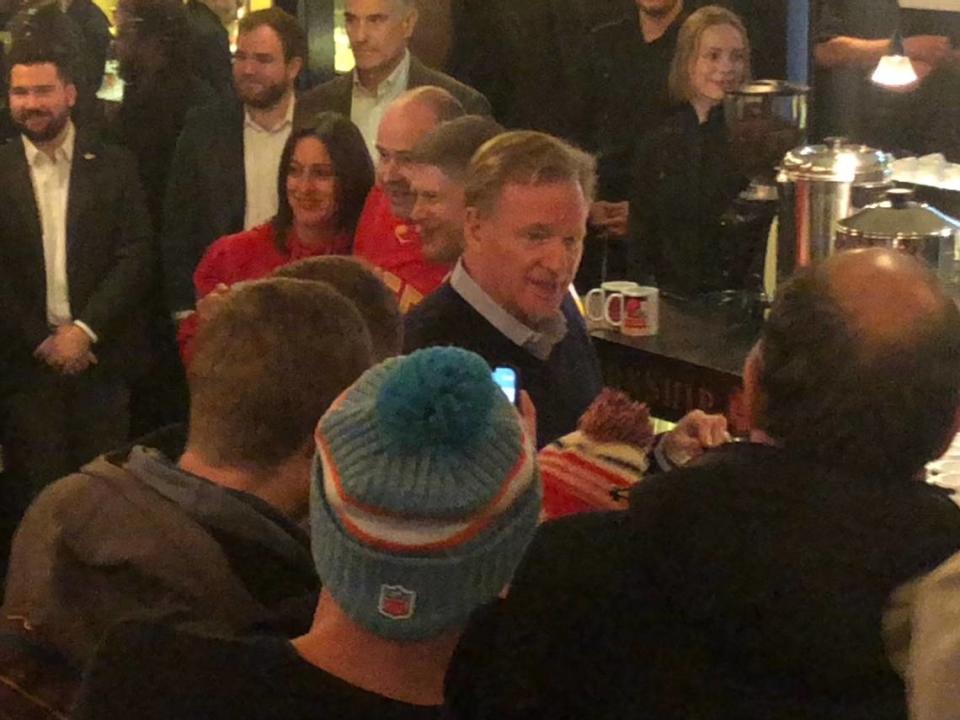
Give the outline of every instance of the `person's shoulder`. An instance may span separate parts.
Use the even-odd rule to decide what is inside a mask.
[[[407,352],[420,348],[435,345],[456,344],[464,329],[463,322],[474,311],[448,283],[444,283],[441,287],[429,295],[404,316],[404,347]]]
[[[298,94],[296,102],[296,113],[298,117],[309,118],[320,112],[335,112],[349,118],[352,100],[352,73],[347,73],[335,76],[335,77]]]
[[[249,679],[251,667],[258,664],[262,648],[250,641],[200,635],[153,623],[125,622],[115,626],[108,632],[86,674],[74,718],[78,720],[97,720],[120,717],[136,717],[141,720],[171,717],[196,717],[213,718],[245,717],[239,705],[242,693],[235,693],[244,674]],[[227,678],[221,674],[224,668],[232,670]]]
[[[236,252],[237,250],[249,248],[273,242],[275,237],[272,225],[268,222],[250,229],[222,236],[213,242],[207,250],[207,254],[214,255]]]
[[[78,128],[75,146],[75,154],[79,155],[82,160],[100,160],[110,167],[116,167],[118,164],[136,162],[135,156],[131,150],[123,146],[104,139],[96,134],[90,133]]]
[[[631,18],[626,14],[621,17],[601,23],[592,27],[589,31],[588,38],[594,49],[602,49],[605,43],[618,42],[627,39],[632,35],[636,34],[635,30],[636,20]]]
[[[477,111],[472,105],[477,102],[487,103],[485,96],[474,88],[441,71],[429,67],[417,58],[411,54],[410,81],[409,86],[412,88],[418,86],[433,85],[448,91],[463,104],[468,104],[472,106],[463,108],[468,112]]]
[[[207,102],[197,105],[189,110],[184,121],[184,133],[203,131],[224,131],[224,125],[243,123],[243,108],[241,102],[234,98],[216,96]]]
[[[107,16],[100,7],[90,0],[73,0],[70,6],[71,11],[75,8],[75,16],[80,24],[86,26],[90,26],[108,31],[110,26],[110,22]]]
[[[196,36],[203,36],[228,37],[227,31],[220,22],[215,13],[199,0],[192,0],[185,4],[185,13],[192,33]]]
[[[21,135],[18,133],[0,143],[0,158],[11,158],[17,155],[24,156],[24,147]]]
[[[338,74],[338,75],[303,92],[298,99],[325,99],[334,97],[340,94],[346,90],[349,91],[352,86],[352,75],[349,73]]]
[[[25,516],[25,521],[39,515],[45,524],[53,516],[57,516],[61,522],[72,524],[81,527],[87,525],[90,515],[103,511],[103,498],[114,494],[113,486],[117,482],[129,479],[127,471],[103,457],[99,457],[86,465],[76,472],[59,479],[44,488],[32,503]]]

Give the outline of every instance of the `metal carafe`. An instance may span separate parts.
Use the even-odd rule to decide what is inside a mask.
[[[960,235],[960,222],[930,206],[913,200],[914,191],[906,188],[894,188],[887,191],[885,200],[868,206],[851,216],[837,222],[836,250],[877,246],[888,247],[913,256],[935,271],[948,291],[955,296],[960,286],[960,265],[956,240]]]
[[[782,162],[778,176],[780,204],[776,273],[778,282],[786,279],[797,269],[828,257],[835,249],[837,222],[861,208],[882,198],[883,193],[891,187],[892,157],[887,153],[861,145],[845,143],[842,138],[828,138],[825,144],[799,147],[787,153]]]

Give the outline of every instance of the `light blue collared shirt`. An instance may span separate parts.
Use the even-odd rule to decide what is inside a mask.
[[[567,321],[559,309],[554,316],[545,320],[539,330],[534,330],[516,318],[501,306],[471,278],[461,259],[457,263],[451,274],[449,282],[452,289],[502,334],[518,346],[523,348],[542,361],[547,361],[554,347],[565,337],[567,330]]]

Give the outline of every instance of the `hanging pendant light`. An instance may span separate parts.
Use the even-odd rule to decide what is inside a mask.
[[[903,40],[900,30],[897,29],[892,38],[889,53],[881,58],[871,77],[873,83],[880,86],[890,88],[902,88],[917,83],[919,78],[910,60],[904,51]]]

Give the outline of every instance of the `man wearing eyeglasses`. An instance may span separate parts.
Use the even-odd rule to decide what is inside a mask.
[[[385,284],[396,294],[402,313],[407,311],[440,285],[449,270],[449,265],[429,261],[423,256],[421,241],[416,225],[411,219],[415,198],[405,171],[410,162],[410,156],[418,142],[443,122],[462,116],[464,112],[462,105],[447,91],[435,86],[425,86],[405,92],[388,107],[378,128],[377,139],[376,185],[369,194],[356,231],[354,254],[370,263],[377,270]]]

